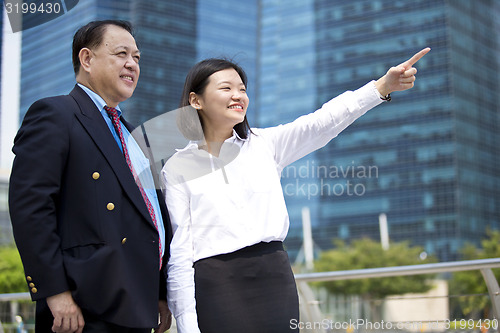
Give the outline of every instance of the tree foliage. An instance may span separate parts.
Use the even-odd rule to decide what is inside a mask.
[[[435,261],[431,256],[424,260],[420,260],[420,255],[424,250],[420,247],[410,247],[408,242],[392,243],[388,250],[384,250],[379,243],[367,238],[355,240],[349,245],[340,240],[334,240],[335,248],[331,250],[322,252],[319,259],[315,263],[315,271],[333,271],[411,265],[427,263]],[[349,280],[331,281],[318,283],[332,293],[337,294],[351,294],[360,295],[366,298],[383,298],[390,295],[395,295],[413,292],[424,292],[429,290],[432,286],[429,281],[429,275],[412,275],[406,276]]]
[[[459,297],[454,297],[450,299],[452,309],[460,309],[463,315],[472,317],[489,316],[482,310],[491,308],[489,297],[476,295],[487,294],[488,290],[483,277],[479,270],[472,271],[467,271],[455,272],[452,276],[449,285],[450,294],[455,295],[463,295]],[[468,260],[492,258],[500,258],[500,231],[495,231],[487,230],[487,237],[481,241],[481,248],[478,248],[471,244],[466,244],[460,251],[463,260]],[[500,280],[500,269],[493,269],[497,281]]]
[[[0,293],[5,293],[26,292],[27,288],[24,276],[24,271],[20,257],[18,252],[16,248],[12,246],[9,247],[3,246],[0,249]]]

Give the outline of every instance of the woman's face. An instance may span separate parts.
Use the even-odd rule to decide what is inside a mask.
[[[204,131],[222,131],[226,132],[231,131],[236,124],[243,122],[249,102],[249,99],[246,93],[246,88],[239,75],[235,69],[231,68],[216,72],[209,77],[208,83],[203,94],[199,95],[191,92],[190,99],[191,105],[199,111],[203,121]]]

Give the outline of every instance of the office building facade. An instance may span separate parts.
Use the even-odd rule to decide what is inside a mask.
[[[292,194],[301,193],[301,187],[311,189],[299,204],[294,196],[287,196],[292,223],[289,241],[296,250],[301,242],[301,218],[298,206],[310,205],[313,217],[313,239],[320,249],[330,248],[332,238],[350,239],[364,237],[380,239],[379,217],[382,213],[387,215],[390,241],[410,240],[444,261],[458,259],[457,251],[468,241],[477,245],[487,229],[500,229],[500,170],[498,160],[499,126],[498,61],[499,57],[498,24],[499,4],[492,1],[398,1],[388,0],[360,1],[335,1],[317,0],[311,2],[314,18],[311,33],[314,38],[314,53],[307,66],[314,69],[314,80],[307,81],[306,87],[314,87],[314,93],[303,95],[276,89],[268,94],[260,93],[261,100],[273,98],[280,101],[313,99],[314,109],[338,94],[361,86],[370,80],[382,76],[389,67],[400,63],[422,48],[430,46],[433,50],[416,65],[419,71],[416,87],[409,92],[393,93],[393,100],[366,114],[325,147],[292,168],[292,173],[284,172],[284,184],[295,182],[296,189],[288,188]],[[279,49],[281,45],[295,45],[299,60],[287,70],[301,72],[300,54],[307,53],[308,39],[286,35],[293,30],[284,28],[274,48]],[[284,13],[292,9],[288,1],[274,1]],[[283,79],[280,86],[300,86],[301,77],[292,82]],[[288,56],[280,54],[275,64],[282,65]],[[260,58],[263,63],[275,56],[262,53]],[[303,20],[308,14],[298,16],[299,10],[292,17]],[[290,119],[285,115],[278,121]],[[298,116],[310,110],[293,115]]]

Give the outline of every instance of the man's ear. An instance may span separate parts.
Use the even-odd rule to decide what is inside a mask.
[[[93,57],[93,54],[91,50],[87,48],[82,48],[79,53],[79,57],[81,68],[82,69],[87,72],[91,71],[90,70],[91,61]]]
[[[199,98],[197,94],[193,92],[191,92],[189,96],[189,102],[192,107],[196,109],[202,109],[202,106],[200,102]]]

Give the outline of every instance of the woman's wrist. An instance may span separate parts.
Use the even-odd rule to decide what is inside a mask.
[[[377,80],[375,83],[376,88],[382,98],[387,98],[387,97],[391,92],[386,83],[386,79],[385,74],[384,76]]]

